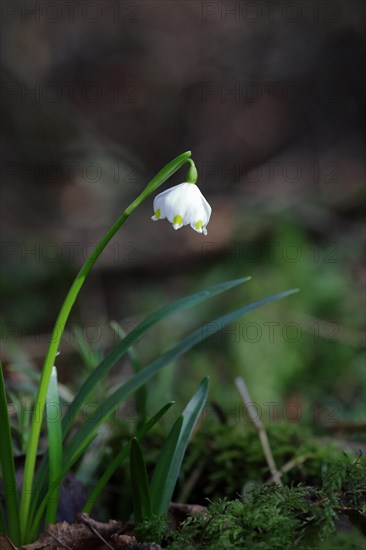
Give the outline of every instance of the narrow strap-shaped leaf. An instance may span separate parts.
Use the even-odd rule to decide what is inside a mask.
[[[166,490],[170,488],[170,475],[171,467],[176,452],[177,446],[181,432],[183,421],[183,416],[181,415],[175,423],[169,433],[158,460],[150,485],[150,490],[152,513],[155,515],[160,515],[161,501],[164,497]]]
[[[61,417],[61,410],[58,392],[57,377],[57,368],[53,367],[48,389],[46,403],[47,428],[48,436],[49,475],[49,489],[51,492],[47,504],[46,515],[45,520],[47,525],[55,523],[56,519],[59,500],[60,488],[60,483],[55,482],[61,474],[62,464],[62,440]]]
[[[78,412],[88,396],[105,376],[110,369],[120,360],[130,347],[137,342],[146,331],[162,320],[174,314],[194,306],[208,299],[235,287],[248,281],[251,277],[246,277],[219,284],[164,306],[150,315],[124,338],[104,359],[86,380],[75,397],[71,405],[66,413],[62,423],[64,437],[67,435]]]
[[[130,449],[130,443],[128,443],[117,454],[99,479],[87,501],[83,509],[83,512],[90,513],[96,501],[111,477],[128,454]],[[159,412],[140,428],[135,437],[140,440],[144,437],[159,420],[170,408],[175,402],[169,402],[158,411]]]
[[[19,520],[19,507],[15,471],[13,448],[9,418],[7,405],[7,401],[4,377],[2,364],[0,360],[0,417],[1,421],[0,438],[0,462],[2,471],[3,483],[3,490],[7,512],[7,533],[11,540],[17,545],[20,543],[19,536],[20,527]]]
[[[146,419],[147,395],[147,389],[144,384],[136,393],[136,404],[138,416],[138,421],[137,426],[140,427],[145,423]],[[136,373],[142,370],[142,365],[137,354],[135,347],[132,344],[127,351],[128,356],[134,371]],[[112,329],[113,329],[121,341],[127,336],[124,330],[117,322],[113,321],[111,324]]]
[[[55,484],[61,485],[63,479],[80,457],[86,450],[93,440],[97,437],[98,433],[91,433],[88,438],[84,440],[84,445],[79,447],[78,452],[73,455],[70,460],[66,462],[63,466],[59,476],[55,479],[53,487],[49,487],[36,509],[34,514],[30,515],[27,527],[27,532],[29,535],[29,539],[36,539],[40,526],[48,501],[52,496]]]
[[[130,455],[130,467],[133,505],[135,525],[136,524],[140,523],[151,516],[151,507],[149,487],[145,462],[143,457],[142,450],[137,438],[133,438],[131,442]]]
[[[88,377],[78,392],[62,420],[63,436],[65,438],[74,422],[76,415],[90,394],[97,386],[107,373],[128,350],[132,345],[138,341],[145,332],[162,320],[174,314],[185,310],[250,280],[250,277],[245,277],[218,284],[194,294],[183,298],[173,303],[169,303],[153,313],[149,316],[132,331],[128,334],[126,338],[121,342],[108,354],[94,371]],[[46,452],[37,470],[35,477],[35,486],[46,490],[48,460]],[[30,515],[32,516],[35,512],[37,504],[37,499],[32,499]],[[143,382],[139,387],[143,388]]]
[[[89,419],[89,423],[84,423],[74,435],[67,445],[64,452],[65,460],[72,456],[79,447],[83,440],[91,434],[101,424],[123,399],[125,399],[153,377],[160,370],[180,357],[200,342],[206,339],[225,327],[232,322],[244,315],[257,308],[285,297],[297,292],[297,289],[282,292],[242,307],[224,315],[211,322],[204,325],[185,338],[170,350],[159,357],[137,374],[132,377],[106,399]]]
[[[115,347],[89,376],[81,387],[67,411],[62,421],[63,437],[65,438],[74,422],[76,415],[90,394],[98,385],[101,380],[105,377],[107,373],[141,336],[156,324],[169,316],[187,309],[201,303],[206,300],[229,290],[250,280],[250,277],[243,277],[216,285],[166,305],[154,312],[150,315],[132,331],[128,334],[126,338]],[[47,482],[47,470],[48,462],[47,453],[45,453],[37,470],[35,477],[35,486],[42,488],[45,492],[45,485]],[[37,504],[37,499],[32,499],[30,515],[34,515]],[[143,389],[143,384],[140,384],[139,389]]]
[[[163,515],[167,513],[178,477],[189,440],[201,414],[208,395],[209,381],[207,376],[201,383],[197,390],[187,405],[181,418],[181,428],[178,433],[174,433],[175,425],[171,433],[172,437],[170,441],[168,436],[167,444],[164,447],[154,472],[151,484],[151,503],[153,512],[157,515]]]
[[[91,346],[85,339],[81,329],[78,325],[74,330],[74,334],[76,339],[77,349],[82,360],[86,367],[90,370],[96,368],[100,361],[99,355],[95,352]]]

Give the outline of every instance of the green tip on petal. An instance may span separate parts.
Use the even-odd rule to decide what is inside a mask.
[[[156,218],[159,218],[161,215],[161,211],[159,208],[154,214]]]
[[[200,219],[195,225],[196,229],[199,230],[202,228],[203,224],[203,223]]]
[[[173,225],[179,225],[179,226],[183,225],[183,220],[182,216],[178,215],[176,215],[173,220]]]

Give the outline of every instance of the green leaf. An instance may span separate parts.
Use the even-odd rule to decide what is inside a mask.
[[[19,516],[19,507],[15,471],[13,448],[7,402],[5,383],[2,364],[0,360],[0,418],[1,422],[0,439],[0,461],[2,473],[4,498],[7,510],[7,534],[16,545],[20,545],[19,534],[20,529]]]
[[[156,465],[150,486],[152,514],[159,516],[166,512],[161,512],[161,503],[167,489],[169,493],[171,483],[170,476],[171,465],[172,465],[180,436],[183,422],[183,414],[177,420],[170,431]]]
[[[147,389],[145,384],[137,391],[136,396],[136,404],[138,416],[138,421],[137,426],[139,427],[143,425],[146,420],[147,398]],[[142,370],[142,365],[140,361],[134,346],[131,345],[127,351],[127,353],[134,371],[136,373]],[[116,321],[112,321],[110,324],[112,328],[121,341],[127,336],[124,330]]]
[[[66,436],[72,425],[76,415],[86,400],[89,395],[106,375],[109,370],[120,360],[130,347],[137,342],[145,332],[162,320],[174,314],[199,304],[208,299],[248,281],[251,277],[246,277],[221,283],[179,300],[164,306],[150,315],[124,338],[104,359],[86,380],[75,397],[71,405],[66,413],[62,423],[64,437]]]
[[[61,410],[58,392],[57,377],[57,368],[53,367],[48,389],[46,403],[48,442],[49,470],[49,486],[50,494],[47,503],[46,515],[45,520],[47,525],[55,523],[56,519],[59,500],[60,484],[56,482],[60,475],[62,467],[62,441],[61,418]]]
[[[158,358],[125,383],[106,399],[89,419],[88,423],[83,424],[67,444],[64,450],[64,461],[69,464],[74,455],[79,453],[85,442],[117,406],[122,401],[131,395],[163,368],[184,354],[197,344],[206,339],[225,327],[232,322],[244,315],[257,308],[285,297],[298,292],[298,289],[293,289],[265,298],[230,312],[209,323],[204,324],[202,327],[195,331],[170,350]],[[36,505],[36,499],[34,499],[34,508]],[[122,341],[117,347],[123,344]]]
[[[84,441],[84,445],[79,447],[78,452],[73,455],[71,459],[64,464],[58,477],[54,481],[54,487],[48,487],[47,491],[44,495],[38,506],[30,516],[29,522],[26,527],[26,531],[29,536],[28,538],[34,540],[37,536],[43,516],[45,510],[49,500],[52,496],[53,491],[56,484],[61,485],[63,479],[77,461],[83,454],[91,443],[97,437],[98,433],[92,433]]]
[[[137,438],[133,438],[131,442],[130,457],[130,466],[134,517],[135,524],[140,523],[151,516],[151,508],[150,495],[146,467],[141,448]]]
[[[187,405],[180,419],[180,424],[175,425],[169,435],[154,472],[150,487],[151,493],[151,504],[154,514],[160,516],[167,513],[178,477],[189,440],[201,414],[208,395],[209,381],[207,376],[201,383],[199,387]]]
[[[131,346],[139,340],[143,334],[159,322],[173,314],[183,311],[221,293],[233,288],[250,280],[250,277],[245,277],[218,284],[164,306],[150,315],[132,331],[108,354],[94,371],[89,376],[81,387],[67,411],[62,422],[63,434],[63,438],[65,438],[71,427],[78,412],[88,397],[95,389],[108,372],[117,362],[129,350]],[[45,491],[45,485],[47,482],[47,453],[45,453],[37,470],[35,478],[35,486],[40,487],[41,493]],[[34,515],[37,504],[37,500],[35,497],[31,504],[30,516]],[[142,388],[144,383],[141,383],[136,389]]]
[[[137,374],[132,377],[107,398],[100,406],[90,417],[88,423],[84,423],[70,440],[66,446],[64,454],[66,460],[75,453],[85,438],[89,436],[109,415],[117,406],[120,402],[128,397],[154,376],[157,372],[183,355],[200,342],[206,339],[225,327],[232,322],[244,315],[257,308],[295,293],[297,289],[282,292],[242,307],[224,315],[213,321],[205,324],[184,339],[170,350],[159,357]]]
[[[62,422],[63,438],[65,438],[72,426],[78,412],[86,401],[89,395],[93,392],[109,371],[117,362],[142,336],[146,332],[160,321],[174,314],[185,310],[250,280],[250,277],[245,277],[218,284],[181,299],[175,302],[167,304],[150,315],[132,331],[108,354],[94,371],[90,374],[81,387],[67,411]],[[45,485],[47,481],[47,453],[45,453],[37,470],[35,477],[35,486],[39,487],[42,493],[45,489]],[[37,504],[37,500],[35,497],[31,504],[30,516],[34,515]],[[137,389],[142,389],[144,384],[141,384]]]
[[[130,449],[130,443],[127,443],[118,453],[101,476],[88,499],[88,500],[83,509],[83,512],[90,513],[96,501],[107,483],[113,474],[117,469],[128,454]],[[159,420],[170,408],[175,402],[169,402],[158,411],[159,412],[140,428],[135,437],[140,440],[146,435]]]
[[[89,371],[97,367],[101,359],[98,353],[95,352],[91,346],[85,339],[82,330],[78,325],[74,330],[74,334],[76,339],[77,349],[82,360],[85,365]]]

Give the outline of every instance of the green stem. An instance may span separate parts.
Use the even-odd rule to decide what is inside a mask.
[[[194,162],[192,159],[188,159],[189,165],[190,163],[190,167],[188,170],[186,178],[186,182],[194,184],[196,184],[198,177],[198,173]]]
[[[103,237],[84,264],[75,279],[64,301],[56,321],[52,334],[50,343],[43,367],[35,404],[26,456],[22,489],[20,510],[21,532],[22,540],[26,540],[29,510],[32,496],[34,472],[39,439],[48,386],[52,370],[65,326],[74,303],[86,278],[99,256],[118,230],[136,208],[152,193],[186,163],[191,155],[190,150],[177,157],[165,166],[149,183],[138,197],[131,203]]]

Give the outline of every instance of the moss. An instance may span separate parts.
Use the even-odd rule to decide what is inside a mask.
[[[306,489],[300,487],[294,488],[262,487],[252,497],[250,502],[244,499],[236,499],[232,501],[218,500],[210,505],[207,513],[198,518],[191,518],[185,522],[180,532],[174,534],[172,543],[167,546],[173,549],[183,548],[208,548],[216,549],[223,548],[227,549],[236,548],[269,548],[274,549],[293,548],[294,544],[298,544],[304,537],[306,526],[318,520],[319,512],[316,508],[314,512],[310,503],[306,499]]]
[[[153,541],[173,550],[183,548],[206,548],[215,550],[237,548],[273,550],[278,548],[329,549],[359,548],[366,535],[366,458],[347,454],[332,444],[326,444],[313,436],[309,430],[296,424],[286,423],[273,423],[265,426],[278,469],[292,461],[292,467],[282,477],[284,487],[266,485],[270,474],[256,430],[250,424],[228,423],[219,423],[213,418],[207,418],[193,437],[184,461],[178,488],[174,496],[174,501],[208,505],[208,511],[201,516],[188,518],[177,533],[169,531],[164,520],[155,518],[138,527],[136,533],[140,541]],[[165,436],[161,429],[157,429],[142,441],[149,468],[154,465]],[[119,487],[129,487],[122,481],[128,475],[119,471]],[[117,499],[128,503],[127,492]]]
[[[166,517],[162,516],[152,516],[145,520],[138,525],[134,529],[134,533],[138,541],[143,542],[154,542],[160,544],[163,540],[165,538],[168,527],[168,521]]]
[[[200,477],[186,498],[191,502],[205,504],[205,497],[224,497],[233,498],[254,485],[268,481],[270,474],[256,430],[250,425],[244,428],[238,424],[220,424],[208,420],[196,435],[189,448],[184,464],[182,488],[193,471],[200,471]],[[343,455],[335,446],[322,444],[312,437],[309,431],[295,424],[287,423],[273,423],[266,427],[273,455],[279,469],[290,461],[294,461],[294,466],[282,477],[285,484],[291,483],[321,486],[324,466]]]
[[[284,550],[296,547],[306,550],[310,550],[315,548],[337,550],[363,548],[365,544],[366,528],[366,494],[364,481],[366,477],[366,461],[364,457],[352,458],[338,451],[337,458],[331,455],[332,460],[322,461],[320,485],[306,486],[302,484],[285,486],[258,484],[254,485],[251,491],[235,499],[219,498],[210,501],[206,511],[197,516],[188,518],[180,527],[178,531],[166,531],[166,524],[162,518],[153,519],[138,528],[137,534],[140,541],[154,541],[171,550],[188,549],[205,549],[214,550],[244,548],[248,550]]]
[[[188,519],[182,526],[181,530],[172,535],[166,546],[172,550],[176,550],[180,548],[209,549],[213,550],[238,548],[270,550],[292,549],[296,546],[303,549],[324,548],[341,549],[346,548],[361,548],[361,542],[365,543],[366,525],[366,516],[363,511],[366,502],[365,497],[364,480],[366,476],[366,461],[361,459],[351,462],[345,457],[325,472],[322,488],[299,486],[295,487],[283,486],[259,486],[248,496],[233,500],[220,499],[210,504],[206,513],[198,517]]]

